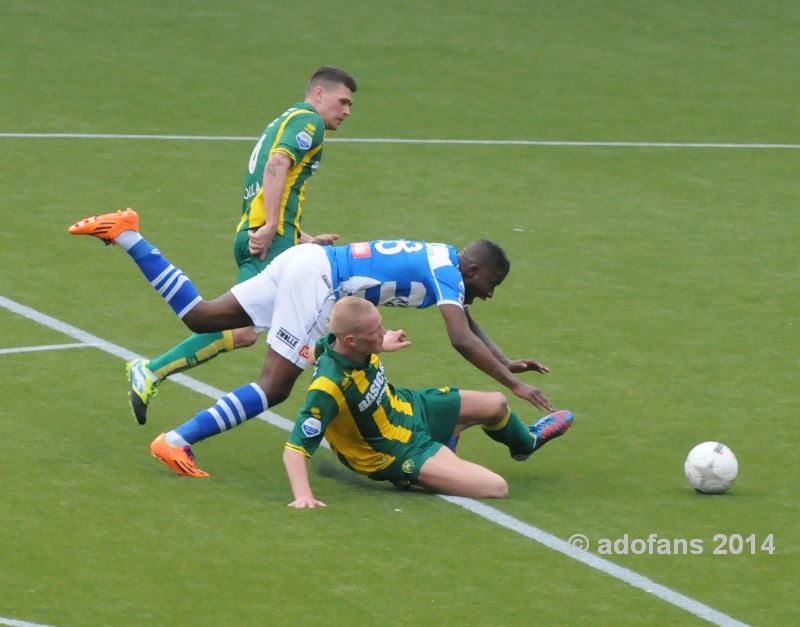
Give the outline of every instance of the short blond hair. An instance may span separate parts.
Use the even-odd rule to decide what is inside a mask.
[[[336,302],[332,310],[330,323],[330,327],[336,337],[340,339],[347,335],[358,333],[362,328],[364,316],[376,310],[375,306],[369,301],[365,299],[352,296],[345,296]]]

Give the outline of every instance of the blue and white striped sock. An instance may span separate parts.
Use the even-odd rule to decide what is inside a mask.
[[[168,303],[176,314],[181,318],[187,314],[202,298],[190,279],[179,269],[174,266],[153,246],[138,234],[131,231],[126,231],[117,240],[119,245],[124,238],[122,236],[131,233],[139,237],[132,245],[124,247],[150,283]]]
[[[235,390],[220,398],[215,405],[198,413],[191,419],[176,429],[166,434],[166,441],[173,446],[180,446],[191,445],[204,439],[235,427],[266,410],[268,406],[268,401],[262,389],[255,383],[250,383]]]

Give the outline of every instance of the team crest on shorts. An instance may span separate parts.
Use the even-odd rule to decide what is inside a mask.
[[[413,460],[408,459],[403,462],[401,467],[402,471],[406,474],[413,474],[415,467]]]
[[[321,431],[321,423],[319,419],[311,417],[309,417],[302,423],[301,428],[305,436],[310,437],[314,437],[319,435]]]

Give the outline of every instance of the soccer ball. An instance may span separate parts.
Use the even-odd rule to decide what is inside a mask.
[[[686,477],[690,485],[700,492],[710,494],[720,494],[726,492],[734,482],[738,473],[738,462],[733,452],[724,444],[717,442],[709,441],[697,445],[689,453],[686,459],[684,468]]]

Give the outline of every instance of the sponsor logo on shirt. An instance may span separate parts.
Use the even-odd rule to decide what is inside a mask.
[[[286,330],[284,328],[280,327],[277,332],[276,336],[280,340],[293,349],[298,345],[299,339],[290,333]]]
[[[313,417],[309,417],[301,424],[301,429],[306,437],[313,437],[318,436],[321,432],[321,423],[318,419]]]
[[[304,130],[299,132],[295,137],[297,144],[301,149],[307,150],[312,144],[312,138],[310,134]]]
[[[261,184],[257,182],[247,186],[244,190],[244,194],[243,198],[245,201],[249,200],[253,198],[257,195],[261,188]]]
[[[364,258],[371,257],[371,250],[370,246],[368,242],[360,242],[356,243],[351,243],[351,256],[354,258]]]
[[[373,403],[377,402],[379,404],[383,398],[386,390],[386,381],[383,369],[383,364],[372,382],[364,398],[358,405],[358,410],[362,412]]]

